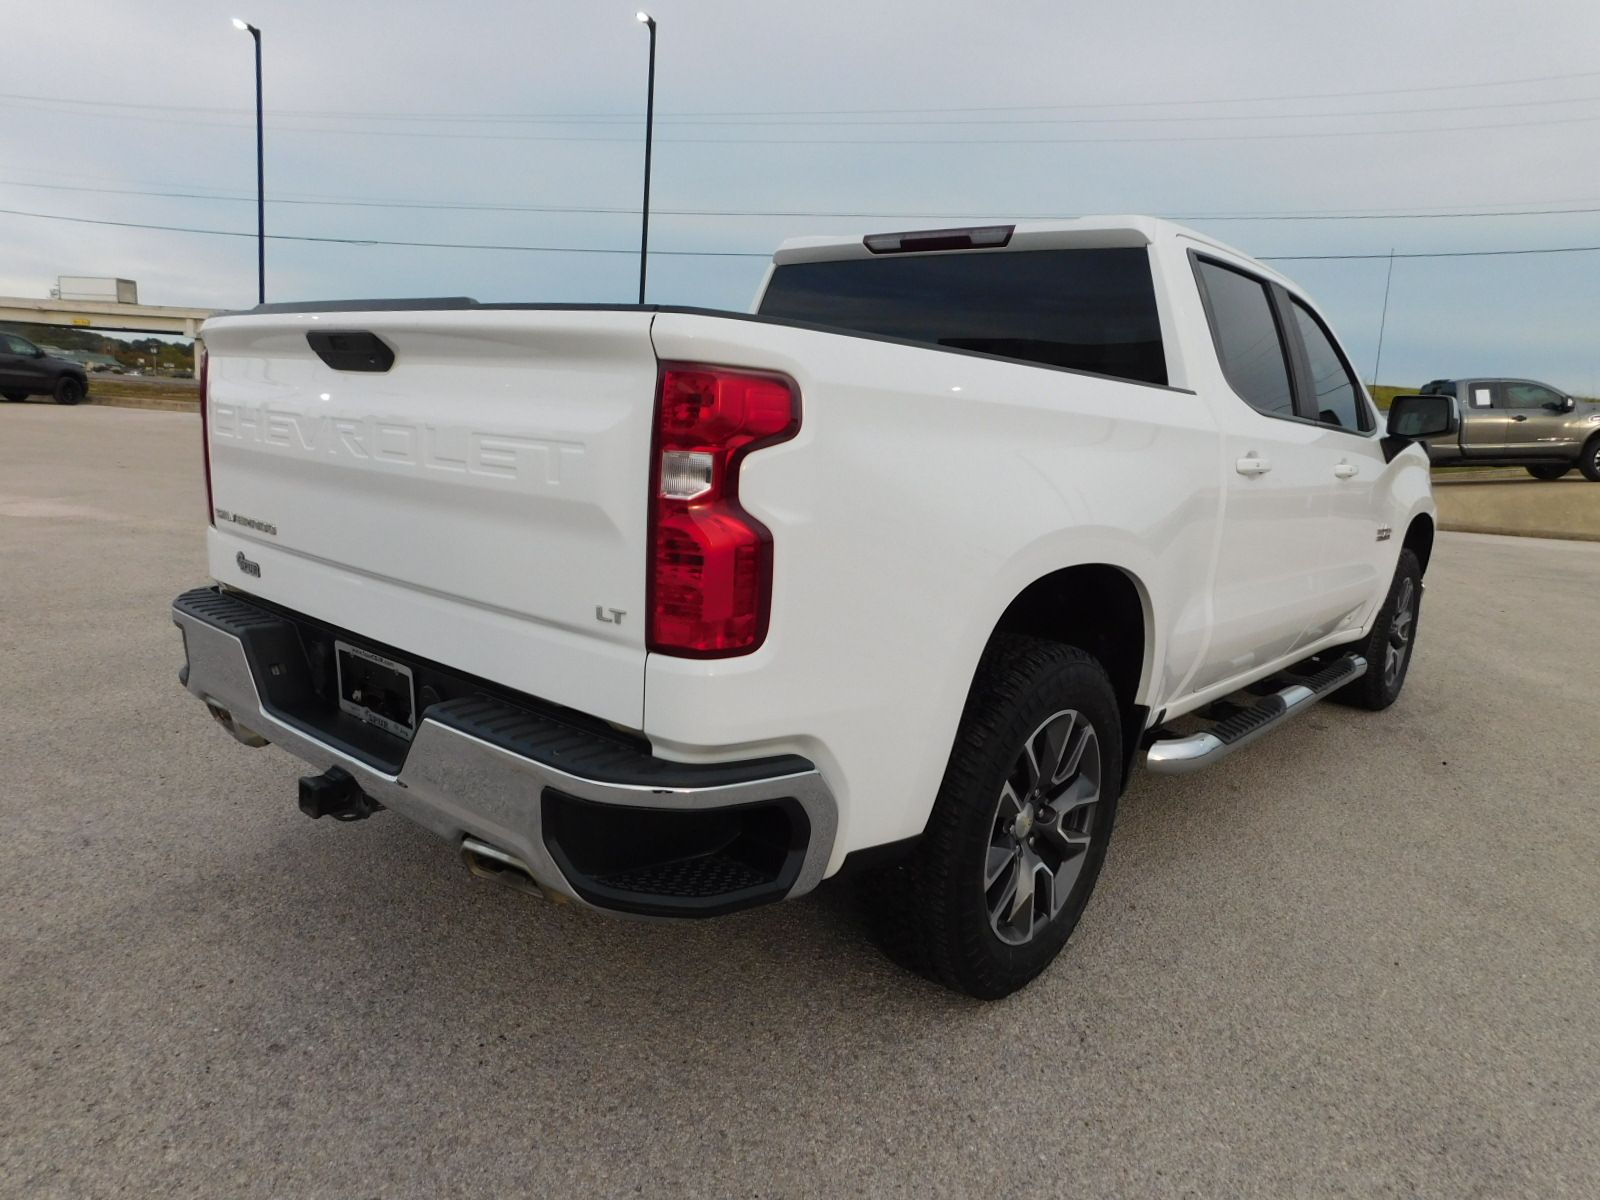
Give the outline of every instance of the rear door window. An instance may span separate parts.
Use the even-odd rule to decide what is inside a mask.
[[[1262,413],[1282,417],[1296,417],[1288,358],[1267,288],[1264,282],[1210,260],[1198,259],[1196,264],[1205,299],[1217,354],[1228,382],[1242,399]]]
[[[896,256],[778,265],[758,307],[761,315],[1154,384],[1169,382],[1147,248],[1113,247],[1022,251],[986,251]]]

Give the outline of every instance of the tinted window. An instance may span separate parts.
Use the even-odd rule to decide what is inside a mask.
[[[34,351],[33,345],[20,337],[0,334],[0,342],[6,352],[17,355],[31,356]]]
[[[1561,397],[1551,389],[1538,384],[1516,383],[1503,384],[1504,406],[1511,409],[1535,409],[1560,402]]]
[[[1236,271],[1201,259],[1197,265],[1207,297],[1215,346],[1227,380],[1242,399],[1258,410],[1272,415],[1295,416],[1288,363],[1264,283]]]
[[[1344,361],[1321,323],[1296,300],[1293,307],[1297,325],[1305,347],[1311,375],[1314,408],[1320,421],[1353,431],[1371,429],[1370,419],[1359,397],[1359,388]]]
[[[1167,372],[1147,251],[1142,248],[1098,248],[897,256],[777,266],[760,304],[759,314],[1164,385]]]

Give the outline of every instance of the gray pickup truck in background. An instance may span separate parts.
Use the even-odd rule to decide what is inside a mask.
[[[1461,418],[1459,430],[1454,440],[1430,440],[1427,447],[1433,465],[1524,466],[1534,478],[1545,481],[1559,480],[1576,467],[1589,481],[1600,482],[1600,404],[1580,401],[1548,385],[1525,379],[1480,378],[1432,381],[1420,388],[1420,394],[1451,395],[1457,399]]]

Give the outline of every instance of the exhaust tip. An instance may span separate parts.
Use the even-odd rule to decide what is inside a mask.
[[[469,836],[463,839],[460,850],[462,860],[471,875],[529,894],[537,895],[556,903],[565,903],[566,897],[538,881],[526,863],[516,856],[490,844]]]
[[[205,704],[210,715],[239,742],[250,748],[261,748],[270,744],[268,740],[250,729],[238,723],[228,709],[207,698]]]

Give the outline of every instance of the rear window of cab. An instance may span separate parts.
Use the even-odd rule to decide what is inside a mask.
[[[1150,384],[1167,385],[1168,374],[1147,248],[1096,248],[965,252],[785,264],[775,268],[758,310],[759,315]]]

